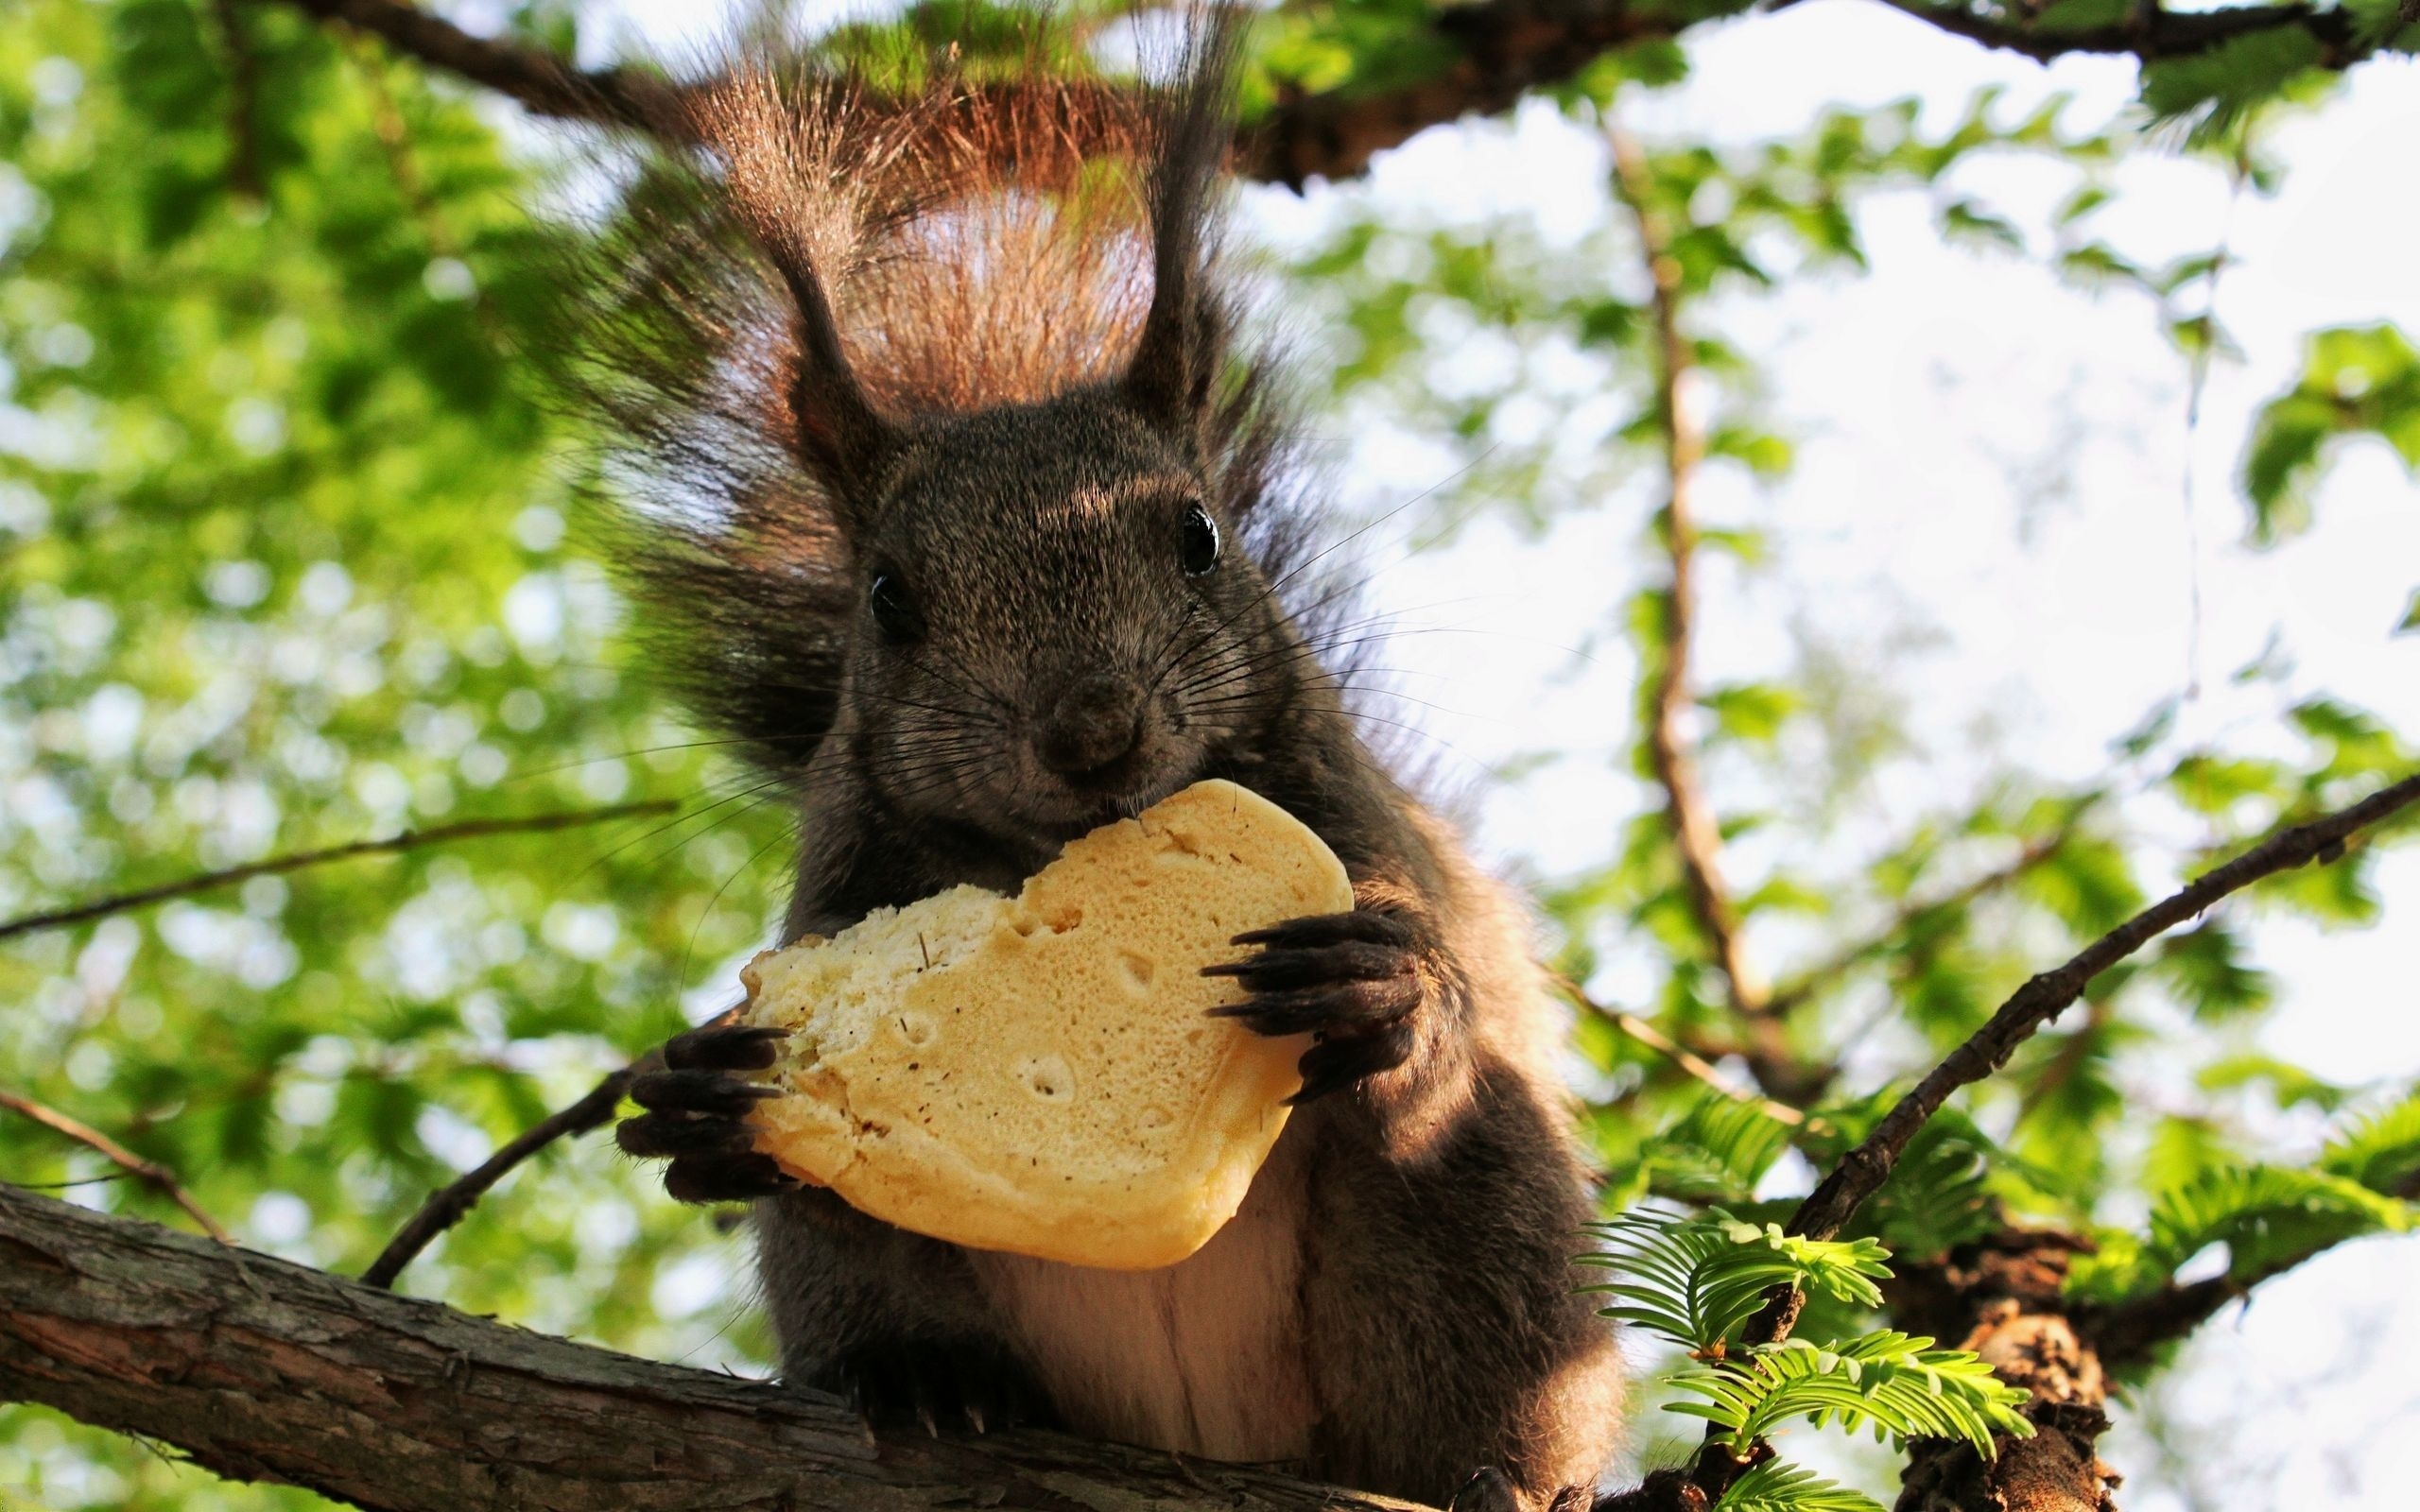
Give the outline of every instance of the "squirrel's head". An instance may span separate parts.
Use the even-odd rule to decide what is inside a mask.
[[[1114,387],[1041,403],[922,423],[883,466],[879,503],[852,533],[857,604],[847,654],[839,724],[864,776],[894,808],[978,826],[1010,840],[1052,843],[1151,803],[1203,775],[1236,740],[1248,740],[1302,673],[1267,580],[1236,541],[1240,525],[1216,474]]]
[[[1215,243],[1239,13],[1216,10],[1191,37],[1174,82],[1115,87],[1045,72],[1006,90],[942,69],[920,94],[827,81],[800,92],[765,72],[736,74],[696,105],[711,173],[672,171],[635,200],[628,253],[600,270],[599,405],[680,496],[637,520],[623,558],[649,608],[665,663],[704,714],[785,777],[845,764],[898,809],[1041,847],[1243,762],[1313,669],[1277,601],[1266,549],[1288,537],[1288,513],[1264,507],[1288,450],[1259,354],[1242,347]]]

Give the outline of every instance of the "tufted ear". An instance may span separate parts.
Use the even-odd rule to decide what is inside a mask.
[[[900,438],[897,428],[878,411],[850,364],[830,290],[850,275],[864,253],[865,226],[878,184],[875,163],[899,146],[881,129],[851,135],[843,124],[866,105],[854,85],[826,80],[791,98],[769,70],[742,70],[694,106],[702,141],[723,160],[721,186],[731,212],[788,294],[792,346],[785,395],[795,451],[801,464],[831,496],[843,525],[861,510]]]
[[[1238,7],[1221,5],[1192,18],[1179,80],[1167,89],[1149,190],[1153,296],[1122,384],[1129,401],[1150,419],[1191,443],[1198,442],[1212,418],[1233,321],[1228,301],[1216,276],[1217,198],[1232,134],[1231,92],[1247,17]]]
[[[900,439],[894,427],[875,410],[849,364],[823,284],[809,263],[783,261],[779,268],[796,307],[795,336],[797,350],[789,400],[800,460],[841,501],[843,518],[858,513]]]

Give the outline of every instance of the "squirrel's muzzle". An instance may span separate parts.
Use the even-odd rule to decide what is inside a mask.
[[[1129,679],[1099,672],[1078,678],[1050,705],[1032,739],[1036,753],[1044,767],[1063,776],[1085,779],[1112,776],[1143,741],[1143,690]]]

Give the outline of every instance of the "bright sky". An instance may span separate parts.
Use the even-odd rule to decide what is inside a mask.
[[[2420,579],[2420,494],[2379,446],[2347,452],[2319,501],[2317,530],[2283,549],[2251,553],[2230,481],[2252,407],[2290,380],[2305,330],[2390,318],[2419,330],[2420,62],[2368,63],[2325,112],[2281,128],[2271,146],[2291,169],[2281,196],[2235,203],[2207,165],[2151,158],[2125,168],[2105,234],[2147,262],[2231,242],[2220,313],[2245,358],[2213,369],[2192,454],[2198,507],[2185,507],[2185,371],[2138,297],[2077,294],[2025,263],[1945,249],[1913,196],[1875,202],[1868,216],[1872,276],[1810,282],[1729,320],[1735,335],[1768,341],[1775,411],[1802,442],[1798,471],[1773,493],[1709,479],[1705,515],[1775,529],[1780,571],[1745,582],[1723,565],[1708,573],[1703,651],[1710,681],[1771,674],[1788,666],[1794,621],[1855,651],[1929,634],[1932,648],[1891,662],[1935,756],[1879,805],[1901,819],[1963,795],[1990,754],[2074,780],[2109,770],[2108,743],[2198,671],[2206,693],[2185,713],[2185,730],[2255,740],[2269,708],[2224,685],[2275,633],[2298,664],[2294,686],[2327,689],[2420,731],[2420,638],[2388,636]],[[2104,1449],[2134,1474],[2123,1500],[2130,1512],[2255,1504],[2406,1506],[2420,1477],[2420,1435],[2380,1431],[2420,1416],[2420,1310],[2408,1286],[2420,1244],[2356,1244],[2262,1290],[2256,1305],[2205,1330],[2189,1378],[2161,1396],[2167,1416],[2211,1439],[2212,1458],[2181,1480],[2128,1422]],[[1541,745],[1609,750],[1628,697],[1626,668],[1601,663],[1572,679],[1570,654],[1610,598],[1636,582],[1643,491],[1530,541],[1484,525],[1446,558],[1405,560],[1379,575],[1382,606],[1455,606],[1406,619],[1479,632],[1407,636],[1388,652],[1453,778]],[[2048,70],[1961,42],[1864,0],[1811,0],[1774,15],[1690,33],[1691,81],[1639,107],[1628,124],[1644,135],[1740,141],[1798,131],[1823,105],[1919,96],[1929,127],[1954,119],[1979,86],[2005,84],[2011,113],[2066,91],[2077,128],[2106,121],[2131,98],[2131,63],[2074,59]],[[2388,923],[2350,936],[2272,923],[2259,953],[2284,987],[2264,1047],[2351,1082],[2420,1074],[2420,856],[2407,852],[2383,871]],[[1541,108],[1517,119],[1433,131],[1381,160],[1360,195],[1447,220],[1509,213],[1566,235],[1601,202],[1602,158],[1591,136]],[[1598,762],[1577,762],[1487,803],[1479,837],[1492,855],[1550,875],[1601,861],[1638,792]],[[1965,172],[1962,186],[2032,226],[2066,181],[2034,164],[2001,161]],[[1339,207],[1334,193],[1255,196],[1251,218],[1278,240],[1312,231]],[[658,44],[697,37],[698,6],[638,0],[630,11]],[[1357,454],[1343,472],[1399,491],[1438,481]],[[1758,940],[1777,965],[1794,941]]]

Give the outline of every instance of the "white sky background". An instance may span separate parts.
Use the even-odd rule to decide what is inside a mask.
[[[2278,129],[2270,149],[2290,167],[2282,195],[2236,203],[2219,315],[2246,358],[2213,368],[2192,452],[2200,501],[2189,531],[2182,489],[2186,371],[2139,296],[2063,289],[2036,265],[1945,249],[1919,196],[1878,198],[1864,212],[1873,273],[1807,280],[1723,319],[1769,368],[1774,414],[1801,443],[1799,467],[1776,490],[1709,475],[1703,513],[1774,531],[1776,569],[1745,580],[1723,559],[1708,563],[1701,649],[1707,682],[1783,673],[1794,620],[1885,666],[1932,752],[1901,791],[1878,795],[1877,818],[1908,819],[1956,801],[1995,760],[2077,781],[2110,769],[2108,744],[2188,678],[2192,563],[2200,563],[2202,698],[2186,709],[2184,730],[2254,740],[2267,710],[2224,684],[2275,633],[2298,664],[2294,687],[2326,690],[2420,730],[2420,638],[2389,638],[2420,577],[2420,493],[2376,443],[2348,450],[2319,498],[2315,531],[2282,549],[2251,553],[2232,480],[2251,410],[2299,372],[2301,334],[2322,325],[2420,318],[2420,64],[2400,60],[2363,65],[2338,102]],[[2406,1507],[2420,1475],[2419,1241],[2358,1243],[2300,1269],[2207,1329],[2160,1403],[2170,1420],[2209,1436],[2189,1474],[2166,1468],[2129,1418],[2105,1443],[2130,1512],[2262,1504]],[[1406,618],[1478,633],[1409,634],[1388,650],[1449,780],[1541,746],[1610,753],[1629,705],[1628,668],[1600,662],[1574,679],[1568,651],[1648,568],[1634,544],[1650,498],[1642,488],[1535,541],[1482,524],[1446,555],[1388,564],[1376,579],[1379,607],[1453,606]],[[1780,13],[1690,33],[1690,81],[1627,108],[1640,135],[1735,143],[1800,131],[1824,105],[1921,97],[1927,129],[1948,124],[1984,83],[2006,84],[2008,119],[2054,91],[2073,94],[2070,128],[2105,122],[2132,99],[2132,62],[2071,59],[2048,69],[1970,44],[1859,0],[1813,0]],[[2406,853],[2381,871],[2386,923],[2347,936],[2270,921],[2257,942],[2282,990],[2261,1047],[2346,1082],[2420,1074],[2420,857]],[[1522,214],[1566,236],[1601,202],[1602,154],[1590,135],[1541,107],[1505,122],[1436,129],[1380,161],[1359,196],[1446,219]],[[1507,865],[1552,876],[1604,861],[1620,819],[1647,798],[1592,758],[1571,761],[1485,804],[1478,839]],[[2230,215],[2224,180],[2207,165],[2149,157],[2125,167],[2101,233],[2145,263],[2214,247]],[[2000,159],[1962,168],[1960,185],[2034,231],[2069,180],[2034,163]],[[1281,242],[1325,225],[1340,196],[1254,195],[1248,221]],[[704,7],[630,0],[634,26],[658,50],[696,44]],[[1397,455],[1348,455],[1342,472],[1380,498],[1436,483]],[[1898,635],[1929,630],[1938,640],[1919,656],[1881,652]],[[1805,941],[1752,939],[1773,967]]]

